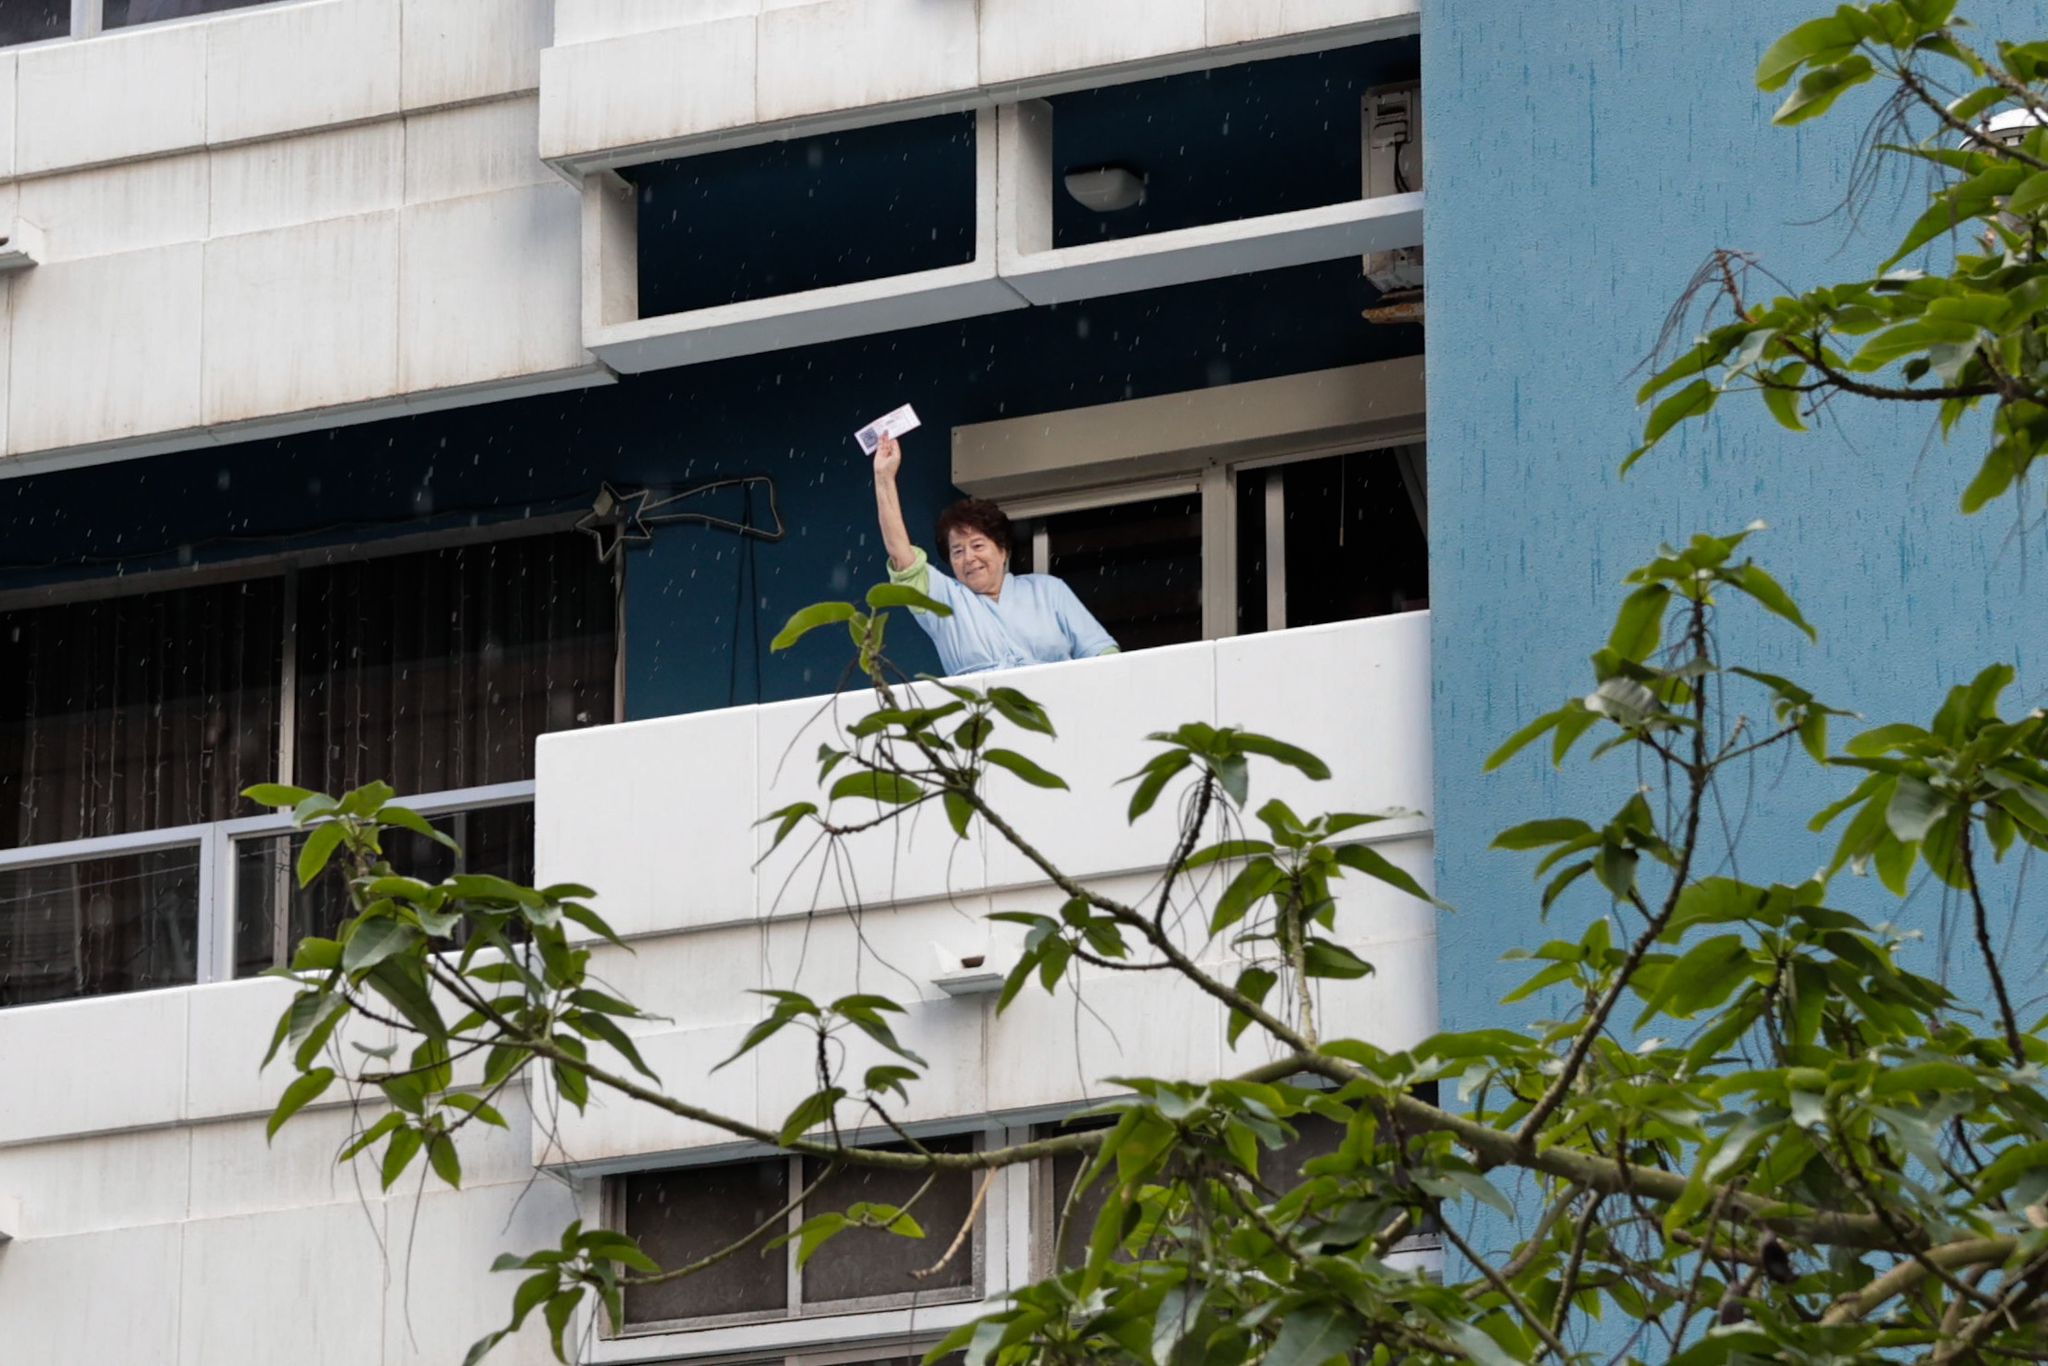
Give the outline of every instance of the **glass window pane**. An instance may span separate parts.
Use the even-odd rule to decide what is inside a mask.
[[[102,26],[111,29],[175,18],[210,14],[274,2],[274,0],[104,0]],[[5,0],[0,9],[4,8],[14,0]]]
[[[0,613],[0,637],[9,664],[0,677],[0,849],[213,821],[252,811],[237,795],[244,787],[273,778],[278,731],[282,579],[270,578]]]
[[[837,1236],[812,1257],[802,1272],[802,1293],[807,1307],[837,1301],[971,1289],[977,1283],[972,1247],[964,1246],[940,1272],[922,1280],[911,1274],[938,1263],[969,1215],[976,1176],[964,1171],[943,1173],[909,1211],[925,1233],[923,1239],[903,1238],[877,1230],[852,1230]],[[926,1173],[849,1167],[831,1176],[806,1203],[805,1216],[842,1211],[859,1201],[904,1207],[926,1181]],[[959,1152],[972,1150],[972,1141],[963,1137],[925,1143],[933,1151]],[[806,1158],[805,1179],[807,1185],[822,1175],[823,1163]]]
[[[0,47],[62,37],[69,34],[71,0],[0,0]]]
[[[373,780],[387,781],[403,793],[428,793],[532,778],[535,740],[542,733],[610,722],[613,710],[615,611],[611,570],[597,561],[589,539],[570,532],[329,566],[301,575],[297,632],[301,682],[294,779],[300,786],[337,793]]]
[[[288,956],[289,948],[308,935],[332,937],[351,912],[342,879],[327,873],[306,889],[298,887],[296,862],[307,836],[297,833],[239,840],[236,849],[236,975],[254,975]],[[528,885],[534,874],[534,812],[530,802],[432,816],[428,823],[457,841],[462,855],[412,832],[391,830],[382,837],[386,856],[400,874],[436,883],[457,872],[491,874]],[[283,955],[274,941],[279,905],[290,907]]]
[[[1413,446],[1372,450],[1239,471],[1236,486],[1238,556],[1237,615],[1239,632],[1315,625],[1428,607],[1428,548],[1422,483],[1423,447]],[[1283,544],[1277,549],[1267,545],[1267,482],[1276,476],[1281,481]],[[1269,616],[1269,576],[1278,558],[1284,575],[1285,623]]]
[[[625,1230],[663,1268],[674,1269],[717,1252],[753,1232],[789,1202],[787,1159],[768,1160],[639,1174],[621,1178]],[[698,1274],[653,1285],[627,1287],[624,1303],[627,1324],[638,1325],[714,1316],[786,1310],[788,1301],[787,1248],[742,1252]]]
[[[29,868],[0,870],[0,1007],[185,984],[196,980],[199,853],[195,846]]]
[[[1043,570],[1063,578],[1125,651],[1199,640],[1202,634],[1200,496],[1192,492],[1052,515],[1042,520],[1047,530],[1049,565]]]

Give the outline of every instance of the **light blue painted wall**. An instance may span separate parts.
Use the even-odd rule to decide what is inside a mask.
[[[1755,249],[1787,281],[1816,283],[1853,274],[1879,259],[1888,216],[1874,211],[1865,237],[1850,237],[1843,219],[1796,227],[1835,207],[1871,100],[1801,131],[1775,130],[1750,78],[1763,48],[1787,27],[1830,8],[1813,0],[1733,4],[1687,0],[1423,0],[1423,79],[1427,94],[1430,446],[1437,807],[1441,892],[1461,909],[1440,926],[1440,989],[1446,1028],[1504,1023],[1498,999],[1522,973],[1499,962],[1503,947],[1550,937],[1538,923],[1527,857],[1486,851],[1498,828],[1542,814],[1609,815],[1637,779],[1628,760],[1569,764],[1561,776],[1535,757],[1483,776],[1483,758],[1523,721],[1590,685],[1586,661],[1618,602],[1617,579],[1664,538],[1769,521],[1755,551],[1800,599],[1823,635],[1816,649],[1783,623],[1731,617],[1724,650],[1808,681],[1823,697],[1877,720],[1926,719],[1944,687],[2001,657],[2017,663],[2026,704],[2048,696],[2048,531],[2019,529],[2013,504],[1965,520],[1955,500],[1975,461],[1930,437],[1931,414],[1846,410],[1843,429],[1797,438],[1740,402],[1657,453],[1624,482],[1615,473],[1640,428],[1630,376],[1695,267],[1716,245]],[[1848,783],[1801,763],[1765,763],[1727,793],[1731,822],[1750,811],[1739,871],[1744,877],[1802,879],[1833,846],[1803,830],[1805,817]],[[1932,967],[1945,929],[1941,896],[1926,888],[1904,909],[1846,882],[1836,902],[1927,930]],[[2048,8],[2033,0],[1997,0],[1964,7],[1985,20],[2048,32]],[[2042,929],[2022,921],[2014,949],[2031,997],[2044,983]],[[1604,906],[1592,893],[1559,904],[1551,928],[1575,935]],[[1957,985],[1974,996],[1979,986],[1959,953]],[[1895,179],[1884,193],[1901,204],[1920,191]]]

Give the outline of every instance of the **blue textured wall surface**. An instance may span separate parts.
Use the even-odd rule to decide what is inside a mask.
[[[1441,1004],[1446,1028],[1507,1023],[1498,998],[1525,973],[1499,961],[1504,947],[1577,932],[1606,906],[1598,892],[1573,893],[1540,926],[1527,856],[1486,850],[1499,828],[1541,815],[1608,816],[1640,779],[1630,759],[1570,760],[1561,774],[1530,752],[1496,775],[1482,774],[1483,759],[1520,724],[1592,684],[1587,662],[1621,598],[1617,580],[1664,539],[1769,522],[1753,551],[1796,595],[1822,634],[1817,648],[1784,623],[1742,610],[1726,615],[1724,656],[1807,681],[1823,698],[1879,721],[1931,717],[1942,689],[1998,658],[2020,667],[2012,705],[2043,700],[2048,538],[2009,502],[1969,519],[1956,500],[1983,447],[1938,441],[1930,412],[1843,407],[1840,426],[1801,437],[1777,428],[1754,402],[1732,400],[1621,479],[1615,471],[1641,431],[1632,375],[1693,271],[1714,247],[1751,249],[1787,282],[1814,284],[1867,272],[1896,237],[1898,207],[1924,205],[1918,186],[1896,177],[1882,186],[1860,236],[1840,217],[1801,227],[1837,206],[1874,97],[1848,102],[1831,118],[1791,131],[1768,124],[1777,99],[1754,91],[1754,63],[1776,35],[1830,7],[1822,4],[1422,0],[1427,152],[1428,350],[1438,855],[1442,893],[1460,909],[1439,926]],[[1763,762],[1723,793],[1729,826],[1745,821],[1738,872],[1751,880],[1804,878],[1825,861],[1833,841],[1804,831],[1806,817],[1851,782],[1801,760]],[[1845,877],[1836,903],[1928,932],[1922,967],[1938,968],[1942,942],[1964,951],[1938,888],[1922,888],[1906,908]],[[1964,8],[2003,26],[2048,31],[2048,5],[2003,0]],[[2041,931],[2023,926],[2014,947],[2024,997],[2040,995]],[[1955,954],[1955,981],[1969,995],[1977,988],[1966,951]]]

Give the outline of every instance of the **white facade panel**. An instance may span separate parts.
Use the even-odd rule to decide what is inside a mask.
[[[590,743],[572,746],[543,742],[537,747],[536,790],[574,792],[589,805],[571,818],[537,820],[536,859],[545,881],[581,880],[601,891],[600,911],[622,936],[745,922],[754,916],[756,843],[753,822],[767,808],[759,797],[754,716],[713,712],[597,728],[586,732]],[[768,761],[771,768],[781,757],[779,749]],[[791,763],[809,768],[802,755]],[[568,868],[586,869],[572,879]]]
[[[200,423],[200,309],[202,246],[195,243],[37,266],[14,280],[9,393],[9,450],[28,451],[87,445],[195,427]]]
[[[758,120],[766,122],[929,99],[939,95],[975,95],[980,76],[975,6],[948,0],[824,0],[769,7],[758,20]]]
[[[1413,26],[1417,15],[1417,0],[1207,0],[1206,42],[1213,48],[1354,26]]]
[[[442,1190],[419,1198],[395,1197],[388,1203],[393,1285],[387,1293],[383,1329],[383,1366],[455,1366],[475,1340],[506,1325],[514,1276],[490,1274],[489,1265],[500,1252],[524,1253],[559,1242],[562,1229],[580,1213],[570,1192],[550,1179],[532,1184],[493,1185],[456,1194]],[[519,1334],[500,1343],[487,1359],[489,1366],[547,1366],[555,1361],[542,1315],[535,1312]]]
[[[14,1241],[0,1249],[0,1320],[10,1361],[56,1363],[168,1363],[178,1361],[178,1327],[181,1304],[182,1227],[176,1224],[161,1224],[57,1238]],[[118,1311],[107,1310],[103,1295],[116,1287],[120,1291]]]
[[[0,53],[0,178],[15,175],[16,161],[17,95],[18,63],[17,53]]]
[[[140,1360],[177,1361],[182,1366],[217,1366],[221,1363],[291,1362],[298,1366],[357,1366],[380,1359],[385,1312],[403,1293],[403,1272],[394,1264],[388,1286],[382,1249],[386,1223],[381,1202],[366,1209],[344,1204],[184,1224],[183,1277],[178,1291],[179,1343],[175,1357],[149,1356]]]
[[[679,26],[684,26],[758,14],[762,7],[761,0],[554,0],[553,46],[561,47]]]
[[[799,914],[814,907],[828,909],[975,896],[987,885],[985,858],[978,834],[960,840],[937,807],[928,807],[832,847],[812,827],[796,829],[780,847],[770,851],[773,826],[759,826],[760,865],[756,886],[757,911],[764,916]],[[819,745],[845,746],[840,730],[874,708],[856,693],[823,708],[815,698],[757,708],[761,814],[801,801],[814,801],[834,821],[848,824],[873,819],[878,809],[871,800],[850,797],[828,805],[817,781]],[[937,705],[947,699],[929,685],[903,690],[904,706]],[[573,857],[573,840],[556,846],[565,859]]]
[[[206,141],[208,25],[147,27],[81,42],[35,47],[19,52],[14,105],[16,128],[15,172],[26,175],[195,147]]]
[[[205,422],[211,425],[389,397],[398,394],[399,214],[389,211],[210,241],[206,246],[205,323]]]
[[[211,153],[211,220],[206,236],[230,237],[331,218],[370,213],[397,207],[402,199],[408,150],[408,127],[394,118],[370,124],[264,140],[216,150]]]
[[[580,198],[572,187],[551,183],[411,206],[403,210],[398,389],[415,393],[579,367],[588,361],[581,345],[579,274]]]
[[[403,125],[404,199],[408,204],[461,197],[536,184],[562,185],[561,179],[537,157],[539,100],[535,94],[407,115]],[[541,269],[543,263],[535,262],[526,268]],[[551,260],[545,267],[559,269]]]
[[[206,141],[224,143],[394,115],[400,108],[400,0],[312,0],[302,4],[257,9],[192,26],[208,40],[205,101]]]
[[[21,1242],[71,1238],[76,1235],[141,1225],[174,1223],[186,1217],[192,1176],[192,1138],[189,1130],[170,1128],[0,1146],[0,1201],[9,1201],[15,1217],[6,1230]],[[0,1260],[0,1281],[10,1274],[6,1263]]]
[[[678,1153],[743,1143],[727,1130],[608,1092],[594,1093],[589,1107],[581,1112],[559,1101],[548,1087],[536,1087],[537,1109],[557,1111],[558,1131],[552,1136],[536,1128],[533,1134],[533,1161],[540,1166],[637,1162],[648,1154]],[[639,1036],[635,1041],[646,1063],[661,1079],[664,1093],[743,1121],[755,1116],[758,1098],[757,1059],[752,1053],[719,1067],[738,1050],[752,1022],[707,1028],[672,1030]],[[627,1066],[609,1048],[592,1047],[592,1059],[623,1069]]]
[[[468,102],[537,88],[539,79],[539,52],[549,44],[551,28],[550,0],[401,0],[401,104],[409,110]]]
[[[209,167],[206,152],[196,152],[123,163],[100,168],[32,178],[19,182],[19,213],[42,230],[45,262],[114,254],[174,243],[203,241],[209,233]]]
[[[186,992],[173,990],[12,1008],[0,1013],[0,1097],[0,1145],[177,1122],[183,1115],[187,1011]]]
[[[1108,68],[1187,53],[1204,46],[1205,0],[1124,0],[1111,6],[1095,0],[981,0],[979,17],[982,79],[989,86],[1038,80],[1080,70]]]
[[[756,23],[750,15],[679,29],[667,29],[546,51],[542,56],[540,147],[543,158],[567,157],[595,148],[619,148],[689,137],[756,123]]]

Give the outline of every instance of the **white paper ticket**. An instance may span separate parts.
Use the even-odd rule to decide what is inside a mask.
[[[918,428],[922,424],[910,404],[905,404],[868,424],[855,434],[855,438],[865,453],[872,455],[884,437],[898,437]]]

